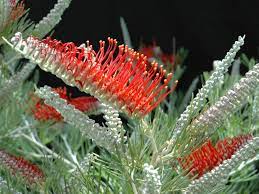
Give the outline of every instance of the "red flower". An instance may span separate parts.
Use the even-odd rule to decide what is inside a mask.
[[[173,64],[175,63],[175,56],[171,54],[167,54],[163,53],[161,56],[161,60],[164,64],[168,63]]]
[[[35,106],[34,110],[32,110],[32,111],[34,115],[35,119],[42,121],[52,120],[55,121],[61,121],[63,118],[59,112],[58,112],[52,107],[43,103],[40,101],[39,100]]]
[[[198,175],[198,177],[202,176],[205,173],[211,170],[215,167],[222,163],[225,160],[231,158],[232,155],[242,146],[249,140],[252,139],[252,135],[240,135],[240,136],[232,138],[225,138],[224,140],[220,140],[215,144],[217,145],[213,146],[211,140],[209,140],[200,147],[192,152],[191,154],[183,158],[178,159],[180,164],[184,170],[186,170],[193,176]]]
[[[98,100],[96,98],[92,97],[84,97],[70,98],[67,94],[66,88],[60,88],[62,87],[58,88],[54,88],[53,90],[59,94],[60,98],[67,100],[68,104],[74,105],[76,109],[77,109],[83,112],[90,112],[94,111],[98,108],[99,104]],[[33,110],[32,111],[34,115],[34,117],[38,120],[45,121],[50,120],[59,121],[63,120],[63,118],[60,113],[56,111],[56,109],[44,103],[40,100],[38,99],[36,104]]]
[[[44,175],[42,171],[36,165],[32,164],[26,160],[20,157],[17,157],[5,152],[6,151],[0,150],[0,165],[9,170],[14,175],[18,175],[22,177],[27,183],[36,183],[40,184],[44,182]]]
[[[59,41],[48,38],[41,41],[30,36],[26,41],[30,48],[34,52],[27,55],[28,59],[32,56],[37,60],[40,67],[45,70],[53,73],[65,81],[68,85],[72,85],[77,87],[81,90],[89,93],[102,101],[113,105],[131,115],[136,116],[144,116],[155,108],[174,88],[168,89],[168,84],[172,77],[171,73],[167,74],[165,70],[156,63],[152,63],[152,68],[147,68],[147,58],[143,55],[138,53],[124,45],[117,46],[117,41],[108,37],[108,47],[105,49],[105,42],[100,40],[100,48],[97,53],[93,50],[91,45],[77,47],[72,43],[62,43]]]
[[[141,46],[139,50],[140,52],[141,53],[147,56],[148,60],[153,60],[154,58],[158,59],[164,63],[165,64],[167,63],[174,64],[175,60],[175,56],[172,54],[167,54],[163,52],[159,46],[157,46],[156,42],[153,42],[153,45],[145,46]]]
[[[139,50],[140,52],[141,53],[145,55],[146,56],[147,56],[148,61],[150,58],[153,62],[153,59],[159,57],[161,55],[161,51],[160,47],[156,46],[156,43],[152,44],[154,45],[145,46],[141,46]]]
[[[141,53],[147,56],[147,60],[149,61],[158,60],[162,62],[165,66],[165,67],[169,72],[173,72],[175,70],[176,56],[173,54],[167,54],[163,52],[159,46],[157,46],[156,42],[153,42],[153,45],[145,46],[141,46],[139,50],[140,52]],[[170,65],[167,64],[169,63]]]
[[[19,18],[24,14],[26,10],[25,9],[24,1],[20,1],[20,2],[16,4],[16,0],[10,0],[11,11],[5,24],[5,26],[7,26],[12,23]]]
[[[76,109],[77,109],[83,112],[91,112],[97,109],[99,104],[99,103],[97,99],[93,97],[79,97],[75,98],[71,98],[69,101],[69,104],[74,105]]]

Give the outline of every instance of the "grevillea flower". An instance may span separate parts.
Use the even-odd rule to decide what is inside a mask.
[[[8,170],[14,175],[17,175],[22,177],[27,183],[31,184],[33,183],[40,184],[44,182],[44,175],[41,169],[40,169],[35,165],[20,157],[17,157],[10,154],[2,150],[0,150],[0,165],[7,169]]]
[[[20,1],[19,3],[15,0],[9,0],[7,10],[5,11],[7,11],[5,20],[3,22],[3,28],[5,28],[5,27],[10,25],[11,24],[16,20],[20,18],[25,12],[26,11],[25,8],[24,1]]]
[[[98,100],[96,98],[92,97],[82,97],[72,98],[69,96],[67,94],[66,88],[60,88],[54,88],[53,90],[59,94],[60,98],[64,99],[70,104],[75,106],[75,108],[83,112],[93,112],[98,108],[99,104]],[[56,109],[44,103],[39,99],[36,99],[36,103],[34,108],[32,112],[34,116],[37,120],[46,121],[48,120],[59,121],[63,120],[63,118],[59,112],[55,110]]]
[[[38,101],[35,106],[33,110],[32,111],[33,114],[35,119],[42,121],[46,121],[50,120],[57,121],[61,121],[63,119],[59,112],[58,112],[52,107],[48,105],[47,105],[40,101]]]
[[[168,84],[172,77],[172,73],[167,74],[165,70],[155,62],[152,63],[152,67],[147,67],[147,57],[138,53],[124,45],[117,46],[117,40],[108,37],[108,46],[106,49],[104,41],[100,41],[100,47],[98,52],[94,51],[91,45],[87,41],[87,46],[83,45],[78,47],[73,43],[65,43],[49,38],[43,40],[39,40],[33,37],[29,37],[25,40],[22,39],[21,33],[17,33],[12,39],[13,47],[27,58],[37,63],[44,70],[51,72],[63,80],[66,84],[78,87],[79,89],[96,97],[101,101],[127,113],[129,116],[144,116],[155,108],[174,88],[168,89]]]
[[[217,142],[215,146],[214,147],[210,139],[200,147],[192,152],[191,154],[183,158],[179,158],[179,162],[183,169],[188,171],[192,176],[198,175],[198,177],[202,176],[205,173],[209,171],[215,167],[219,165],[225,160],[231,158],[231,156],[243,146],[248,140],[252,139],[252,135],[242,135],[232,138],[226,138]]]
[[[13,7],[10,13],[9,18],[10,21],[13,21],[21,17],[25,12],[25,8],[24,1],[20,1],[20,2],[16,4],[16,1],[12,1],[14,2],[11,2],[12,7]]]
[[[146,45],[140,47],[139,52],[142,53],[147,56],[147,59],[151,61],[155,59],[159,59],[161,61],[165,64],[169,63],[173,65],[174,65],[175,61],[175,56],[172,54],[167,54],[163,52],[159,46],[157,46],[156,42],[153,42],[153,44],[148,46],[144,46]]]
[[[16,4],[16,0],[9,0],[9,2],[11,6],[15,6]]]
[[[219,191],[218,189],[223,187],[230,181],[228,181],[230,176],[234,174],[245,166],[246,166],[252,162],[254,162],[258,160],[257,153],[259,146],[259,139],[258,137],[254,137],[249,140],[239,149],[232,155],[230,159],[228,159],[224,160],[221,164],[214,168],[210,171],[206,173],[202,176],[197,179],[192,180],[190,184],[185,188],[183,193],[187,194],[192,193],[215,193],[216,190]]]

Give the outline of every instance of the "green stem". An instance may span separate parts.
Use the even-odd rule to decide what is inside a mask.
[[[76,165],[75,165],[68,160],[62,157],[45,146],[41,143],[37,141],[34,135],[32,134],[34,133],[31,133],[30,136],[23,134],[20,135],[22,136],[39,147],[45,151],[49,154],[54,156],[56,158],[62,158],[63,161],[67,164],[73,168],[76,168]]]

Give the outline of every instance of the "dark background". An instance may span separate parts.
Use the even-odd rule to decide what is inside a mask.
[[[71,6],[65,13],[61,22],[56,28],[53,37],[68,42],[72,41],[79,44],[89,39],[93,45],[97,45],[100,39],[104,40],[109,36],[117,39],[123,44],[119,18],[121,15],[125,19],[135,48],[137,48],[142,39],[145,43],[151,43],[153,39],[166,52],[172,52],[172,37],[176,37],[177,47],[183,46],[189,50],[189,55],[185,64],[188,67],[182,79],[179,83],[179,88],[186,88],[194,77],[201,74],[203,71],[212,69],[212,61],[216,59],[222,59],[230,48],[239,35],[246,35],[245,46],[243,46],[241,51],[252,57],[258,57],[259,35],[259,1],[243,0],[210,0],[205,1],[177,0],[142,0],[137,1],[109,0],[73,0]],[[47,14],[56,1],[52,0],[26,0],[26,5],[31,8],[30,13],[30,19],[37,21]],[[46,84],[54,86],[61,84],[54,76],[48,76],[42,72],[40,84]]]

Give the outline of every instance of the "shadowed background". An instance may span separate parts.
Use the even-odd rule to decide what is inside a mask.
[[[204,71],[212,69],[212,61],[218,59],[222,59],[239,35],[246,35],[245,46],[243,46],[241,52],[245,53],[250,57],[258,57],[259,35],[259,20],[257,19],[259,15],[259,1],[229,0],[199,1],[177,0],[162,0],[158,1],[152,0],[132,1],[114,0],[97,0],[93,1],[85,0],[73,0],[70,7],[65,13],[61,22],[56,28],[53,37],[67,42],[72,41],[79,44],[89,39],[92,44],[97,46],[100,39],[104,40],[109,36],[118,39],[121,44],[123,42],[119,19],[120,16],[124,17],[128,27],[135,48],[138,48],[140,42],[151,43],[154,39],[161,46],[162,50],[169,53],[172,52],[172,37],[176,37],[176,45],[178,49],[181,45],[190,51],[185,64],[188,68],[179,83],[180,88],[186,89],[194,77],[201,74]],[[37,21],[47,14],[56,1],[52,0],[26,0],[27,7],[30,7],[30,19]],[[46,84],[54,86],[58,86],[61,82],[54,77],[41,72],[40,85]]]

